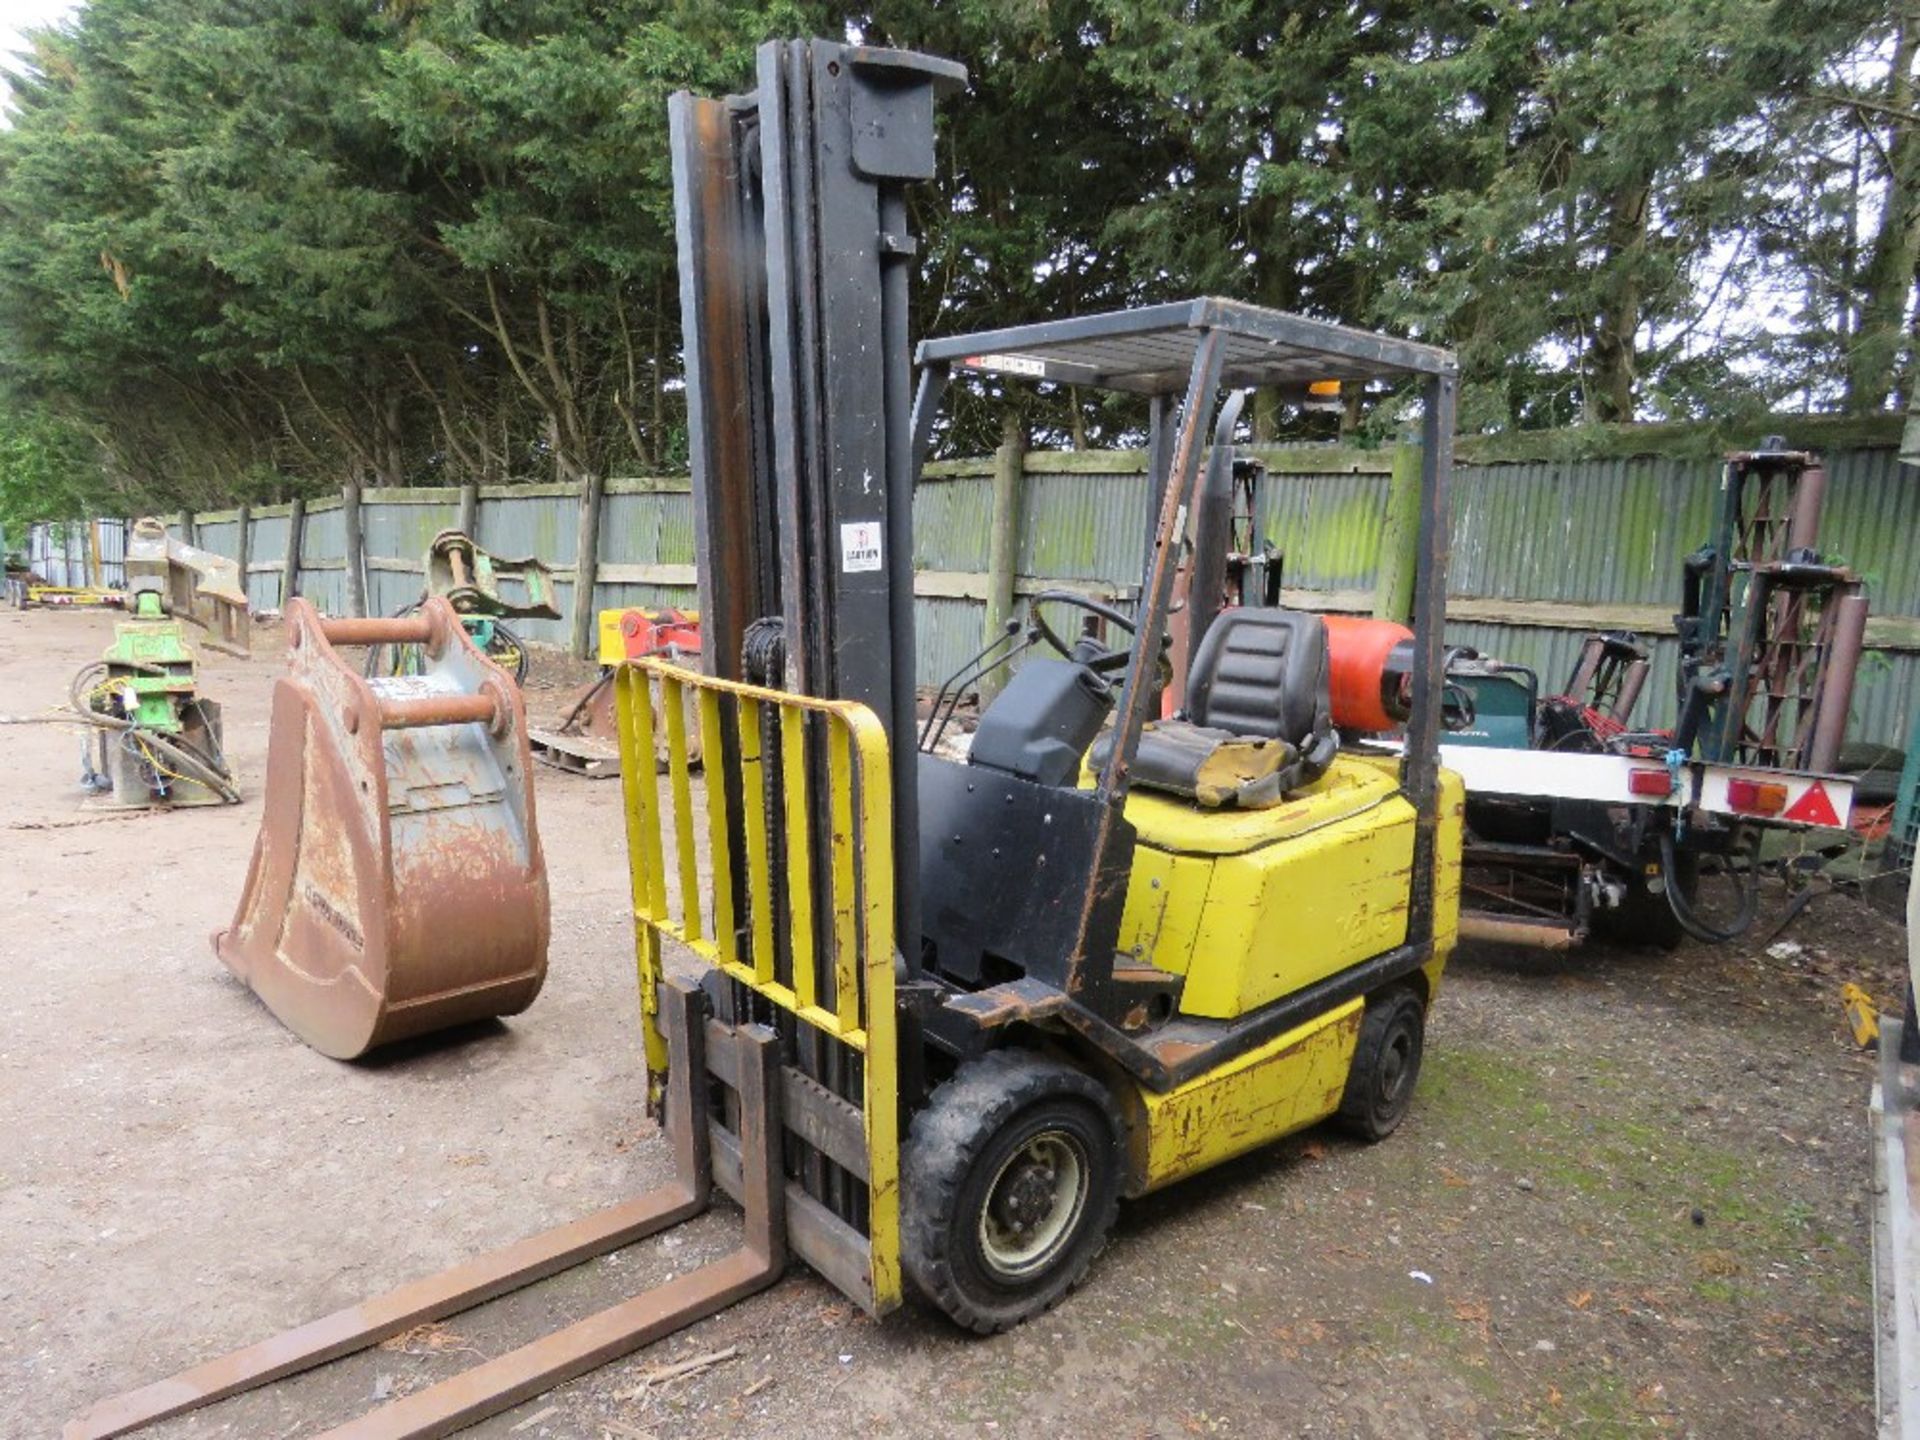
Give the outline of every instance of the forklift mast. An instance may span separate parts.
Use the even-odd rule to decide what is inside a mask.
[[[704,666],[708,674],[821,698],[859,701],[881,718],[892,743],[895,854],[917,854],[912,531],[913,446],[928,439],[911,433],[907,283],[916,247],[907,225],[906,186],[934,176],[933,101],[965,85],[965,67],[926,55],[812,40],[766,44],[758,53],[757,90],[721,100],[676,93],[670,112]],[[910,866],[896,878],[896,935],[919,934],[916,888]],[[744,652],[752,622],[779,617],[768,666],[749,674]]]

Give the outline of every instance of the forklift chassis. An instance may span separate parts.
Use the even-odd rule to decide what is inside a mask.
[[[934,175],[933,98],[965,82],[960,66],[924,56],[816,41],[762,46],[756,92],[719,101],[677,94],[670,104],[705,674],[650,658],[622,664],[615,676],[649,1097],[672,1142],[677,1179],[661,1190],[100,1405],[67,1428],[68,1440],[96,1440],[291,1373],[514,1289],[686,1218],[723,1189],[746,1211],[736,1253],[325,1433],[330,1440],[443,1436],[695,1321],[778,1277],[791,1251],[875,1316],[917,1291],[967,1328],[1004,1330],[1061,1299],[1102,1244],[1116,1204],[1336,1114],[1363,1138],[1383,1139],[1405,1115],[1419,1070],[1424,1017],[1456,933],[1463,790],[1439,764],[1441,653],[1455,365],[1447,351],[1208,298],[923,344],[913,397],[904,301],[912,254],[904,187]],[[966,765],[919,751],[915,739],[911,499],[948,380],[961,371],[1108,387],[1148,397],[1153,501],[1143,592],[1133,616],[1066,597],[1134,633],[1119,649],[1092,636],[1024,666],[983,718],[1016,737],[997,769],[977,741]],[[1232,522],[1196,485],[1207,443],[1229,446],[1248,387],[1305,394],[1326,380],[1414,383],[1424,402],[1425,440],[1406,745],[1398,756],[1338,750],[1328,712],[1325,628],[1318,618],[1264,606],[1223,612],[1181,559],[1193,537]],[[1214,775],[1250,754],[1296,778],[1222,810],[1154,775],[1142,744],[1150,728],[1159,753],[1199,751]],[[1202,703],[1215,681],[1277,727],[1305,705],[1312,732],[1208,727]],[[1180,611],[1192,722],[1159,713],[1161,645]],[[1054,724],[1061,704],[1077,706],[1071,743]]]

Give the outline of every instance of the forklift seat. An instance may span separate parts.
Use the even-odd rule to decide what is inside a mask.
[[[1266,808],[1280,803],[1286,794],[1318,778],[1332,761],[1339,741],[1332,723],[1326,626],[1318,615],[1276,607],[1244,607],[1221,611],[1194,652],[1189,672],[1187,717],[1145,724],[1132,772],[1135,783],[1190,799],[1205,807]],[[1098,769],[1111,747],[1111,731],[1095,745],[1090,762]]]

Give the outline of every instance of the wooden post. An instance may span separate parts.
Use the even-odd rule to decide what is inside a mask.
[[[461,486],[457,522],[457,529],[471,540],[478,544],[478,528],[479,484],[470,482]]]
[[[350,481],[341,488],[346,573],[345,580],[345,611],[350,617],[364,617],[368,614],[364,538],[361,508],[361,486],[356,482]]]
[[[1014,617],[1020,505],[1027,437],[1016,416],[1009,413],[1003,417],[1003,438],[994,459],[988,579],[982,638],[983,646],[1002,633],[1006,622]],[[997,666],[980,679],[979,692],[982,706],[999,692],[1006,679],[1006,668]]]
[[[86,583],[92,586],[104,586],[104,574],[100,538],[100,520],[96,517],[89,520],[88,525],[89,555],[89,575]]]
[[[1394,451],[1378,563],[1373,617],[1407,624],[1411,619],[1414,605],[1415,579],[1419,550],[1421,453],[1419,445],[1403,438]]]
[[[242,593],[249,595],[249,610],[251,606],[250,595],[250,585],[248,573],[251,555],[251,505],[243,502],[237,509],[237,527],[236,560],[240,578],[239,582]]]
[[[594,472],[582,480],[571,623],[571,652],[576,659],[588,659],[595,655],[597,647],[597,616],[594,596],[601,509],[604,492],[604,477]]]
[[[286,550],[280,594],[280,606],[283,611],[289,600],[299,594],[299,575],[305,516],[305,506],[303,497],[296,497],[291,501]]]

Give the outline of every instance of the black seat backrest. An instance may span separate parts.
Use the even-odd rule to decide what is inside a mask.
[[[1310,738],[1331,731],[1329,666],[1326,627],[1318,615],[1275,607],[1245,607],[1224,610],[1215,617],[1193,656],[1188,678],[1187,713],[1193,723],[1243,735],[1281,739],[1305,749]]]

